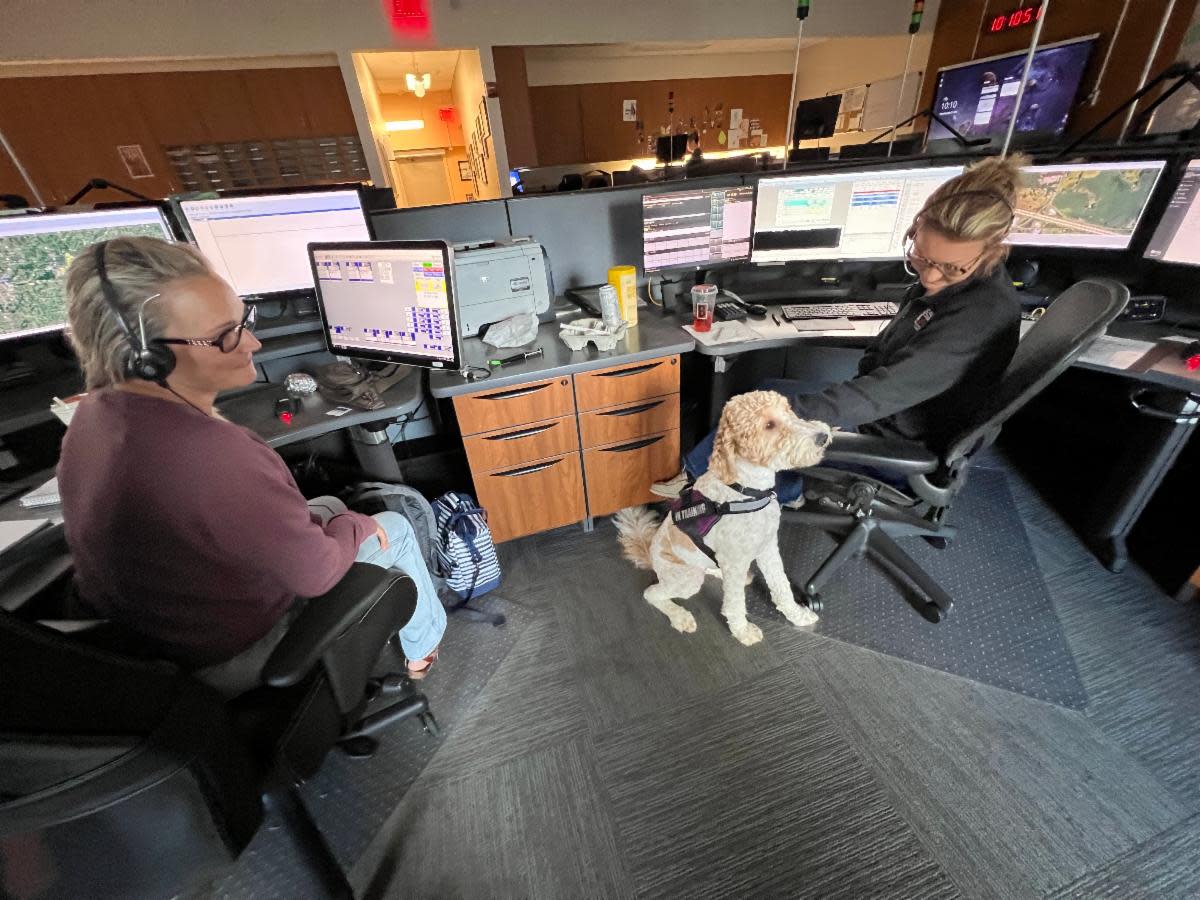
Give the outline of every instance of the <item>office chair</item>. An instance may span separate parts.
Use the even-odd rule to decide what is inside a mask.
[[[783,509],[783,521],[812,525],[841,536],[841,542],[801,588],[807,603],[815,612],[821,609],[820,591],[848,560],[870,551],[907,577],[926,598],[923,605],[914,604],[923,617],[935,624],[952,609],[952,597],[894,541],[898,537],[917,536],[942,549],[955,535],[956,529],[947,523],[953,502],[964,486],[973,457],[996,440],[1004,423],[1065,370],[1123,310],[1130,296],[1127,287],[1113,281],[1096,278],[1079,282],[1060,295],[1023,338],[986,410],[939,456],[915,442],[860,434],[836,433],[824,461],[863,465],[907,479],[907,490],[866,475],[823,467],[805,470],[805,505],[799,510]]]
[[[158,897],[190,893],[215,879],[245,849],[263,819],[263,803],[276,807],[323,896],[352,896],[346,877],[303,805],[296,787],[316,772],[329,750],[338,743],[352,755],[368,755],[381,728],[415,714],[436,734],[428,703],[402,675],[374,675],[381,649],[398,652],[396,633],[415,610],[416,588],[408,577],[359,563],[331,591],[307,604],[263,667],[262,686],[229,702],[172,663],[137,655],[135,638],[106,622],[62,620],[61,578],[18,608],[0,611],[0,891],[20,897],[135,896]],[[403,656],[387,658],[381,660],[383,672],[403,672]]]

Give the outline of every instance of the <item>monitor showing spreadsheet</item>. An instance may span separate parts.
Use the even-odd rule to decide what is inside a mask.
[[[1023,169],[1013,224],[1007,242],[1014,245],[1053,248],[1071,248],[1120,251],[1128,248],[1165,165],[1165,161],[1093,162],[1078,164],[1031,166]]]
[[[751,261],[755,263],[778,263],[801,260],[871,259],[901,259],[904,254],[904,236],[927,198],[943,183],[963,172],[961,165],[930,168],[876,169],[842,173],[766,178],[759,180],[753,227]]]
[[[1200,265],[1200,160],[1192,160],[1188,164],[1152,236],[1145,252],[1145,258],[1165,262]]]
[[[338,241],[367,241],[371,237],[358,189],[340,189],[224,196],[216,199],[181,200],[179,205],[189,236],[219,274],[244,298],[314,288],[307,252],[308,243]]]
[[[160,207],[150,205],[66,213],[20,214],[0,217],[0,341],[61,330],[66,322],[65,275],[70,262],[82,251],[94,243],[120,237],[145,236],[174,240]]]
[[[680,191],[643,195],[643,259],[645,272],[689,268],[708,268],[718,264],[744,261],[749,257],[754,191],[751,185],[707,190]]]
[[[309,246],[309,257],[327,345],[332,354],[434,368],[459,369],[461,357],[453,283],[453,253],[448,243],[441,241],[325,242]]]

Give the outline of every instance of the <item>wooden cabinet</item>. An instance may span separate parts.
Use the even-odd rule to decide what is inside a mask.
[[[654,501],[648,486],[673,475],[679,468],[679,357],[674,355],[456,397],[454,403],[479,502],[487,511],[494,540],[499,542],[581,521],[589,516],[606,515],[625,507]]]

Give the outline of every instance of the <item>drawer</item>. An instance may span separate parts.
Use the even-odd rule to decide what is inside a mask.
[[[485,474],[475,474],[473,478],[478,502],[487,511],[489,524],[494,541],[500,542],[582,521],[586,515],[579,453],[574,453]]]
[[[469,435],[572,415],[575,409],[570,377],[559,377],[500,389],[488,390],[454,398],[454,403],[462,435]]]
[[[561,418],[470,436],[463,440],[472,472],[484,473],[579,450],[575,416]]]
[[[630,402],[663,396],[679,392],[679,356],[675,355],[574,375],[577,408],[581,411],[588,411]]]
[[[676,474],[680,467],[680,446],[679,429],[583,451],[588,493],[589,513],[594,516],[607,515],[626,507],[654,502],[660,499],[649,492],[651,483],[667,479]]]
[[[679,427],[679,394],[672,394],[667,396],[627,403],[614,407],[579,414],[580,431],[584,449],[627,440],[650,434],[665,432]]]

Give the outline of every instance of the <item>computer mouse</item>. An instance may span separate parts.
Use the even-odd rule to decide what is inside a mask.
[[[757,318],[765,318],[768,313],[768,307],[759,304],[743,301],[741,304],[750,316]]]

